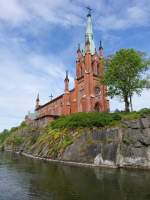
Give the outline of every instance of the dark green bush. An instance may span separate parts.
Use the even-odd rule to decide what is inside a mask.
[[[113,122],[121,120],[121,116],[119,114],[115,113],[99,113],[93,112],[91,113],[76,113],[72,115],[66,117],[62,117],[52,122],[50,125],[52,128],[53,129],[69,128],[71,129],[85,127],[102,127],[107,126],[113,124]]]

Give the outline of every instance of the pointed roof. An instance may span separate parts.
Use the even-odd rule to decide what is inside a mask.
[[[89,40],[90,44],[90,51],[92,55],[95,53],[95,45],[93,37],[93,30],[92,21],[91,12],[89,9],[89,13],[87,15],[87,23],[86,27],[85,40],[85,45],[88,40]]]
[[[102,45],[102,41],[100,39],[100,44],[99,49],[103,49]]]
[[[66,74],[65,81],[69,81],[68,72],[68,70],[66,70]]]
[[[40,101],[39,96],[39,92],[36,99],[36,101]]]

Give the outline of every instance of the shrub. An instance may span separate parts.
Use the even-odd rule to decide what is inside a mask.
[[[142,118],[143,117],[146,115],[150,115],[150,109],[148,108],[144,108],[139,111],[139,112]]]
[[[21,128],[23,128],[27,127],[27,125],[25,121],[24,121],[22,122],[21,123],[19,127]]]
[[[90,113],[76,113],[66,117],[62,117],[52,122],[51,123],[50,125],[52,129],[58,129],[68,128],[70,129],[79,128],[90,127],[88,128],[95,127],[102,127],[106,126],[111,125],[116,121],[120,121],[121,120],[121,116],[117,113],[99,113],[94,112]]]
[[[8,130],[6,129],[1,133],[0,134],[0,144],[3,144],[7,138],[8,138],[10,134]]]

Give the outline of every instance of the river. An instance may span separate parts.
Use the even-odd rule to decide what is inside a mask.
[[[150,171],[139,170],[107,169],[95,168],[73,167],[67,166],[51,163],[35,160],[18,155],[5,152],[0,152],[0,200],[80,200],[146,200],[150,200]]]

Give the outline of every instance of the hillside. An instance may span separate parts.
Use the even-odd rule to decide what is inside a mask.
[[[47,125],[47,127],[40,129],[28,126],[23,122],[19,127],[13,128],[9,131],[5,131],[0,136],[0,145],[2,150],[9,150],[17,152],[26,153],[38,157],[82,163],[88,163],[101,166],[122,167],[131,167],[150,168],[150,109],[144,109],[138,112],[128,113],[78,113],[67,117],[63,117]]]

